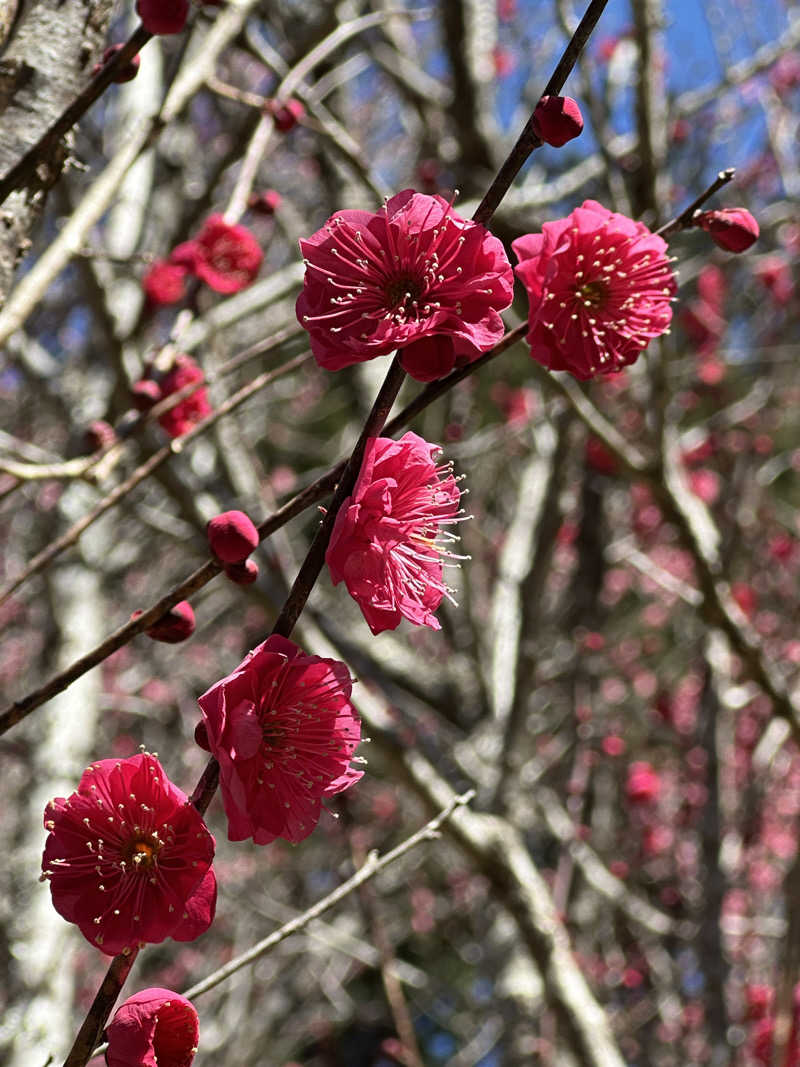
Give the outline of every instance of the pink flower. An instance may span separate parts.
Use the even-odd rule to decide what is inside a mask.
[[[186,268],[163,260],[157,260],[151,267],[142,280],[142,285],[146,295],[150,302],[155,305],[169,305],[177,302],[185,296],[185,279],[187,272]]]
[[[572,97],[544,96],[539,100],[532,117],[533,129],[542,142],[555,147],[560,147],[578,136],[582,131],[584,123],[578,104]]]
[[[651,339],[666,332],[672,317],[671,302],[676,289],[663,239],[651,233],[646,227],[589,199],[566,218],[542,225],[543,233],[524,235],[511,243],[520,263],[515,269],[528,292],[530,303],[528,340],[533,358],[551,370],[568,370],[580,380],[614,372],[633,362]]]
[[[166,35],[179,33],[183,29],[187,19],[189,10],[188,0],[137,0],[136,11],[145,29],[155,35]]]
[[[695,216],[694,223],[708,232],[715,244],[729,252],[740,253],[750,247],[759,237],[759,225],[750,212],[742,208],[732,208],[703,212]]]
[[[416,380],[429,381],[448,373],[458,360],[468,363],[496,344],[504,333],[499,312],[510,305],[513,294],[513,275],[501,242],[480,225],[459,217],[442,197],[417,193],[408,189],[391,198],[378,213],[348,210],[335,213],[322,229],[300,243],[306,264],[304,287],[297,302],[297,317],[310,334],[312,350],[319,365],[333,371],[403,348],[403,366]]]
[[[156,757],[147,753],[121,760],[109,759],[93,763],[83,774],[77,792],[66,799],[58,797],[45,808],[45,828],[50,831],[43,854],[43,876],[49,879],[54,907],[66,919],[77,924],[86,939],[111,956],[142,942],[158,943],[170,936],[179,941],[193,940],[207,929],[215,916],[216,884],[212,864],[215,844],[202,819],[183,792],[169,780]]]
[[[206,221],[199,236],[176,247],[170,255],[170,262],[183,267],[195,274],[215,291],[224,294],[236,293],[251,284],[255,279],[261,266],[263,254],[253,234],[245,226],[229,224],[221,215],[212,215]]]
[[[418,625],[441,628],[433,613],[449,591],[443,579],[443,558],[454,558],[446,547],[454,538],[450,528],[458,519],[460,493],[449,465],[440,466],[432,459],[439,449],[410,431],[397,441],[385,438],[368,439],[362,467],[352,495],[344,501],[338,513],[326,556],[333,584],[345,581],[349,593],[358,603],[373,634],[397,627],[403,617]]]
[[[106,1032],[108,1047],[106,1054],[107,1067],[190,1067],[197,1049],[199,1037],[199,1019],[193,1004],[183,996],[168,989],[154,987],[143,990],[127,999],[117,1010]]]
[[[360,739],[360,724],[350,703],[351,678],[343,662],[306,655],[297,645],[275,634],[249,653],[233,673],[219,681],[199,698],[209,749],[219,762],[222,797],[229,823],[228,838],[235,841],[252,837],[256,844],[268,844],[280,836],[294,843],[310,835],[319,820],[323,799],[345,790],[363,775],[349,766]]]
[[[178,437],[185,433],[212,412],[205,387],[197,389],[159,417],[158,422],[171,438]],[[175,359],[172,370],[165,376],[161,383],[162,397],[167,397],[179,391],[190,384],[204,381],[203,371],[189,355],[179,354]]]

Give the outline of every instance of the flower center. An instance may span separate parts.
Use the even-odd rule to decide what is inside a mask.
[[[386,284],[384,292],[388,307],[395,308],[405,305],[411,305],[421,297],[423,290],[423,286],[418,280],[410,276],[406,275],[391,280]]]
[[[594,307],[600,306],[606,299],[608,292],[608,286],[605,280],[601,279],[597,279],[585,283],[576,290],[577,297],[582,301],[585,306]]]
[[[135,870],[148,870],[154,866],[162,843],[156,836],[145,838],[137,838],[128,843],[124,851],[124,860]]]

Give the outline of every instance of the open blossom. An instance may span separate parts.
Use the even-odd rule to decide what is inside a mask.
[[[664,240],[640,224],[589,199],[566,218],[543,224],[542,233],[525,235],[511,243],[520,262],[515,270],[528,291],[530,308],[528,340],[533,358],[551,370],[567,370],[580,380],[617,371],[633,362],[651,339],[667,331],[672,317],[671,302],[676,290]]]
[[[54,907],[64,918],[77,924],[87,940],[111,956],[142,942],[159,943],[169,936],[179,941],[191,941],[205,931],[213,920],[216,900],[216,883],[212,865],[215,843],[204,822],[184,793],[169,780],[155,755],[146,753],[126,759],[105,759],[92,764],[83,774],[77,791],[67,798],[56,798],[46,806],[44,825],[49,832],[43,856],[43,876],[49,880]]]
[[[207,746],[220,764],[220,787],[229,824],[228,839],[235,841],[252,837],[256,844],[267,844],[280,837],[293,842],[304,840],[316,826],[322,810],[322,800],[345,790],[363,775],[349,766],[360,740],[360,724],[350,703],[352,682],[346,666],[339,661],[306,655],[296,644],[274,634],[247,655],[235,671],[212,686],[198,701],[203,715]]]
[[[167,989],[152,986],[130,997],[118,1008],[106,1032],[108,1047],[106,1054],[107,1067],[190,1067],[197,1049],[199,1037],[199,1025],[198,1014],[192,1003],[183,996]]]
[[[300,243],[306,264],[304,287],[297,302],[297,318],[310,334],[312,351],[319,365],[332,371],[403,348],[403,368],[419,381],[430,381],[449,373],[457,361],[468,362],[495,345],[504,333],[499,312],[510,305],[513,294],[513,274],[501,243],[481,225],[461,218],[443,198],[406,190],[389,199],[378,213],[343,209],[331,217],[322,229]]]
[[[333,584],[344,581],[350,594],[357,602],[374,634],[396,628],[404,617],[417,625],[441,628],[433,613],[449,591],[443,576],[443,559],[454,558],[447,547],[455,538],[451,528],[459,519],[460,491],[449,465],[438,465],[433,457],[440,449],[410,431],[397,442],[387,438],[369,438],[361,469],[352,494],[344,501],[338,513],[326,556]]]
[[[200,233],[194,238],[177,246],[169,256],[169,262],[182,267],[194,274],[217,292],[225,294],[236,293],[251,284],[256,278],[263,259],[263,253],[255,237],[245,226],[227,223],[222,215],[214,214],[207,219]]]
[[[159,416],[158,422],[170,437],[178,437],[185,433],[212,412],[205,387],[199,387],[164,413]],[[198,383],[204,380],[203,370],[188,354],[178,354],[175,358],[172,369],[161,382],[162,397],[167,397],[194,383]]]

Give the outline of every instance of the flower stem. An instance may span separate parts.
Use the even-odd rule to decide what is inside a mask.
[[[84,1067],[98,1042],[112,1008],[135,961],[139,950],[137,946],[125,950],[113,959],[68,1055],[62,1067]]]
[[[542,141],[533,131],[532,114],[473,215],[473,220],[483,225],[487,225],[515,178],[533,150],[541,145]],[[541,96],[558,95],[577,61],[604,9],[609,0],[592,0],[583,17],[575,30]]]

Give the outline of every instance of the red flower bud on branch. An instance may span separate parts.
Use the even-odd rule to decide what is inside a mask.
[[[554,147],[560,147],[581,134],[584,124],[579,106],[573,98],[557,96],[543,96],[534,110],[532,121],[534,131],[543,142]]]
[[[695,225],[707,231],[716,245],[730,252],[739,253],[745,251],[757,240],[760,231],[757,221],[748,211],[742,208],[732,208],[698,213],[694,220]]]

